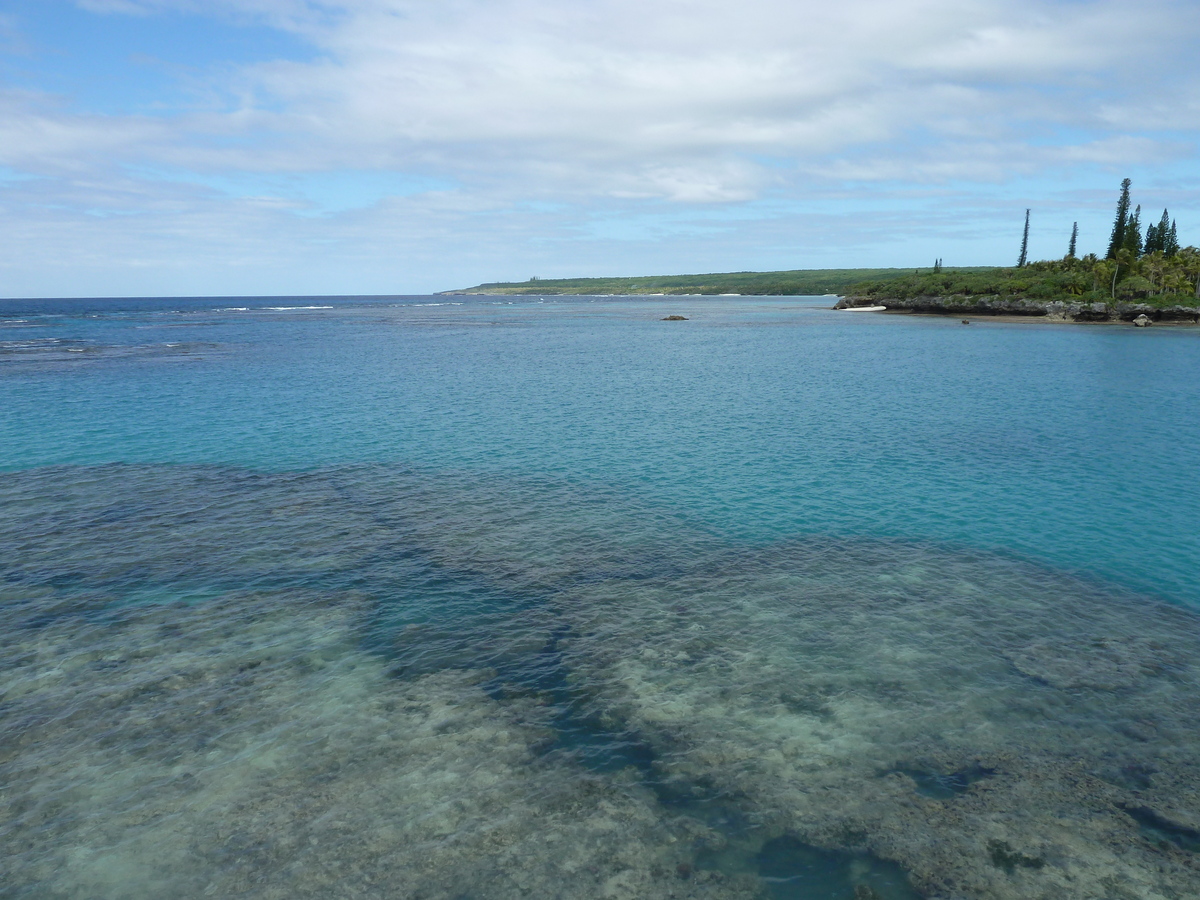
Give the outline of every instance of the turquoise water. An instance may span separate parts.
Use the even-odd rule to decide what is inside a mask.
[[[0,772],[6,785],[0,839],[0,897],[288,896],[473,897],[1180,897],[1200,890],[1200,773],[1196,764],[1200,511],[1200,334],[1191,329],[1063,326],[832,312],[830,298],[395,298],[0,302]]]

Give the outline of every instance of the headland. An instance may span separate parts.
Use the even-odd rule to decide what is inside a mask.
[[[1156,253],[1126,264],[1093,256],[1030,263],[1020,267],[975,267],[911,269],[820,269],[639,277],[535,279],[525,282],[493,282],[443,293],[449,295],[516,295],[785,296],[830,294],[839,297],[836,309],[886,305],[888,310],[922,314],[1018,317],[1056,322],[1133,322],[1144,316],[1144,321],[1183,324],[1200,324],[1200,252],[1189,246],[1170,259]]]
[[[630,277],[564,278],[558,279],[533,278],[524,282],[495,282],[442,292],[446,295],[523,295],[542,296],[565,295],[704,295],[785,296],[834,294],[843,296],[856,286],[868,282],[885,284],[902,278],[920,274],[922,270],[905,268],[852,268],[848,269],[805,269],[763,272],[742,272]],[[956,269],[970,274],[992,272],[990,267]]]

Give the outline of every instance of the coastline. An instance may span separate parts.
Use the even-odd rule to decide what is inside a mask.
[[[1086,303],[1024,299],[1003,299],[993,296],[922,296],[904,299],[847,295],[839,300],[833,309],[849,309],[877,305],[887,306],[887,312],[941,316],[972,316],[1011,320],[1090,324],[1132,324],[1141,315],[1155,324],[1186,325],[1200,324],[1200,307],[1178,305],[1161,307],[1145,303],[1111,302]]]
[[[763,296],[782,296],[840,294],[855,290],[857,285],[866,281],[889,281],[902,279],[918,271],[906,268],[850,268],[846,269],[802,269],[760,272],[743,271],[736,272],[671,275],[559,278],[537,278],[522,282],[489,282],[475,286],[439,292],[447,296],[478,295],[582,295],[586,296],[611,295],[717,296],[733,294]],[[995,267],[966,267],[953,271],[986,276]]]

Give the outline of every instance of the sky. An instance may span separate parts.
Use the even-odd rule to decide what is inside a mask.
[[[1128,176],[1147,223],[1169,207],[1184,245],[1200,243],[1200,0],[840,0],[125,0],[0,0],[0,297],[394,294],[432,292],[497,280],[810,268],[1014,264],[1027,208],[1031,209],[1030,257],[1061,258],[1077,221],[1080,253],[1105,250],[1121,179]]]

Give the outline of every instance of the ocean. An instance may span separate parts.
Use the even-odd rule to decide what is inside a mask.
[[[308,897],[451,898],[1180,898],[1200,894],[1200,330],[971,320],[833,311],[830,297],[430,297],[0,300],[0,898]]]

